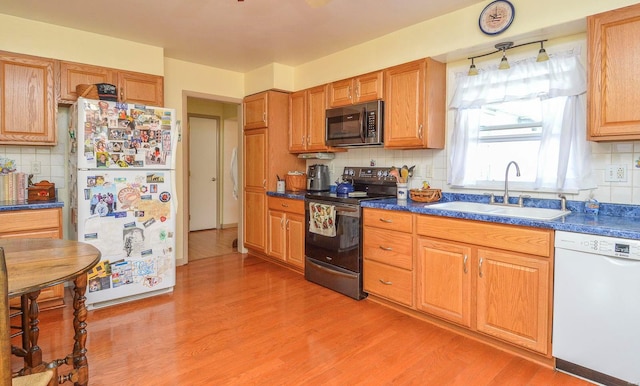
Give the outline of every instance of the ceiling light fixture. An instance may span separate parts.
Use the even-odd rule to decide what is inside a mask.
[[[488,53],[467,58],[472,61],[468,74],[470,76],[478,75],[479,72],[474,63],[474,59],[494,54],[502,51],[502,57],[498,68],[502,70],[503,69],[509,69],[510,67],[506,55],[506,51],[513,48],[534,44],[540,43],[541,47],[537,56],[536,61],[541,62],[549,60],[549,57],[544,48],[543,43],[547,41],[546,39],[516,45],[512,42],[502,42],[495,45],[496,50]]]

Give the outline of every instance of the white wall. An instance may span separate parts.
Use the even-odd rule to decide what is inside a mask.
[[[238,119],[236,118],[225,119],[223,122],[223,141],[224,147],[223,151],[224,155],[222,172],[223,174],[223,190],[222,227],[238,226],[239,217],[239,199],[242,187],[238,184],[237,188],[238,198],[234,197],[233,192],[233,183],[231,175],[231,158],[233,150],[238,148],[238,134],[239,130]]]

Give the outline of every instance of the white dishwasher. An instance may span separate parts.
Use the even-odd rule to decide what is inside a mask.
[[[605,384],[640,384],[640,241],[585,234],[557,231],[555,237],[554,308],[553,317],[553,355],[556,359],[556,368]]]

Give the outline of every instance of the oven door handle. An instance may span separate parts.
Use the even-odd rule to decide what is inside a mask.
[[[321,270],[326,272],[332,274],[349,278],[350,278],[354,277],[352,275],[337,271],[332,270],[315,263],[311,262],[307,260],[306,264],[310,264]]]

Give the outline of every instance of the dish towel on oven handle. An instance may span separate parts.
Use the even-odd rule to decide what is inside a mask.
[[[336,218],[335,207],[336,206],[310,202],[309,205],[309,211],[310,215],[309,220],[309,232],[329,237],[336,237],[336,229],[335,222]]]

